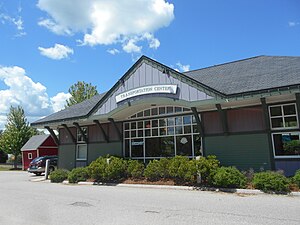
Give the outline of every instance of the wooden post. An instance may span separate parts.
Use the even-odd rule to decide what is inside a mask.
[[[76,140],[69,128],[66,124],[62,124],[62,125],[67,131],[71,138],[74,144],[75,142],[76,144]]]
[[[43,128],[47,129],[53,139],[57,146],[58,145],[60,144],[59,140],[54,132],[49,126],[46,126]]]
[[[93,122],[100,128],[100,130],[102,133],[106,142],[108,143],[109,142],[109,138],[105,131],[104,130],[101,124],[98,120],[94,120]]]
[[[113,125],[115,129],[116,130],[120,141],[122,141],[122,136],[121,132],[117,126],[113,118],[108,118],[108,119]]]
[[[223,133],[226,135],[230,134],[229,133],[228,128],[228,124],[226,112],[227,111],[223,110],[220,104],[216,104],[216,107],[218,111],[221,118],[222,125],[223,129]]]

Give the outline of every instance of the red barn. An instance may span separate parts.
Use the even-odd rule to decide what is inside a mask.
[[[25,145],[21,148],[22,156],[22,166],[24,171],[28,168],[29,164],[34,158],[42,156],[51,155],[57,155],[58,153],[58,148],[52,137],[49,135],[38,135],[31,137]]]

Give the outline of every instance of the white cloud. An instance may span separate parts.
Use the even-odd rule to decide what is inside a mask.
[[[26,35],[26,32],[24,31],[23,20],[21,16],[16,17],[12,17],[8,15],[1,13],[0,16],[0,20],[2,24],[6,24],[6,22],[7,22],[14,25],[16,28],[18,32],[15,36],[19,37],[22,36]]]
[[[74,53],[73,49],[72,49],[67,46],[66,46],[59,44],[55,44],[55,46],[53,47],[48,48],[38,47],[38,50],[39,48],[41,54],[49,58],[56,60],[58,60],[66,58],[70,55],[68,54],[72,54]]]
[[[177,62],[176,65],[178,68],[174,69],[180,72],[186,72],[190,70],[190,65],[186,64],[188,65],[184,65],[179,62]]]
[[[142,48],[141,46],[137,46],[136,44],[137,40],[133,39],[130,39],[128,42],[123,45],[123,50],[128,53],[140,53]]]
[[[291,27],[297,26],[300,25],[300,23],[299,22],[291,21],[289,23],[288,21],[288,26]]]
[[[72,94],[68,93],[61,92],[59,93],[55,96],[51,98],[50,97],[51,104],[53,108],[53,109],[55,112],[60,110],[64,108],[66,104],[66,100],[70,98]]]
[[[115,55],[121,52],[119,50],[114,48],[115,49],[108,49],[107,52],[113,55]]]
[[[27,117],[29,121],[33,121],[37,119],[50,114],[63,108],[65,106],[61,103],[69,97],[69,94],[60,93],[53,97],[49,99],[45,86],[38,82],[34,82],[31,78],[27,76],[25,70],[22,68],[17,66],[11,67],[6,67],[0,66],[0,82],[3,82],[8,88],[4,90],[0,90],[0,129],[3,129],[6,122],[6,116],[8,113],[11,105],[16,106],[20,105],[23,107]]]
[[[136,42],[143,41],[147,41],[150,48],[155,49],[159,47],[160,43],[158,39],[153,36],[154,32],[161,28],[166,27],[171,23],[174,18],[174,5],[164,0],[108,0],[63,0],[39,0],[37,6],[42,10],[48,13],[49,17],[41,19],[38,24],[45,27],[56,34],[63,35],[71,35],[79,32],[83,34],[82,40],[78,41],[83,45],[88,45],[92,46],[99,45],[107,45],[119,43],[124,47],[126,52],[138,52],[142,49]]]

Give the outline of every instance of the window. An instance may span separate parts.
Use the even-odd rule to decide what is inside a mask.
[[[282,105],[270,106],[269,109],[271,125],[272,130],[273,129],[282,129],[293,128],[297,128],[298,126],[297,113],[295,104],[286,104]]]
[[[77,129],[77,142],[84,142],[84,139],[79,129]],[[87,127],[83,127],[81,128],[83,132],[85,135],[86,137],[87,135]]]
[[[76,158],[78,160],[87,160],[87,145],[77,145]]]
[[[162,106],[154,108],[146,109],[135,114],[129,117],[130,118],[138,118],[154,116],[169,114],[180,113],[184,112],[188,112],[191,110],[188,108],[186,108],[178,106]]]
[[[273,146],[274,152],[274,156],[278,158],[283,158],[300,157],[300,133],[298,132],[290,132],[288,133],[276,133],[272,134]]]
[[[28,153],[28,159],[32,159],[32,153]]]

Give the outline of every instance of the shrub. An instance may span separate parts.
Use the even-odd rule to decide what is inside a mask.
[[[196,173],[196,168],[194,162],[190,163],[190,161],[187,157],[181,156],[176,156],[170,160],[169,169],[169,173],[172,178],[175,178],[181,180],[187,180],[187,181],[191,178],[192,174]]]
[[[271,192],[269,191],[280,192],[289,192],[289,182],[287,178],[283,175],[277,172],[269,171],[265,172],[262,172],[254,174],[253,180],[252,182],[255,188],[259,189],[265,192]]]
[[[70,172],[68,175],[68,179],[69,183],[77,183],[81,181],[85,181],[89,178],[88,171],[86,167],[78,167],[80,168],[75,168],[71,171]]]
[[[246,178],[239,170],[234,167],[222,167],[217,169],[213,177],[213,179],[212,183],[218,187],[231,188],[237,188],[244,187],[246,183]]]
[[[293,183],[295,183],[300,189],[300,170],[297,170],[293,178],[292,179]]]
[[[64,169],[58,169],[50,173],[50,179],[52,183],[60,183],[67,179],[68,177],[68,173],[70,172]]]
[[[131,177],[135,179],[141,178],[143,174],[144,170],[144,164],[140,162],[137,160],[131,160],[127,161],[127,173],[128,177]]]
[[[205,158],[206,157],[202,157],[198,160],[196,160],[197,172],[201,174],[201,179],[206,183],[210,183],[212,182],[212,178],[220,164],[219,160],[217,160],[216,156],[212,155],[210,155]]]
[[[115,181],[125,176],[126,168],[126,164],[124,160],[120,158],[112,156],[111,157],[107,156],[109,157],[100,157],[96,160],[91,163],[88,167],[88,172],[91,178],[92,178],[98,181]]]
[[[152,180],[157,180],[163,178],[168,178],[169,176],[169,169],[170,159],[164,158],[159,159],[161,160],[154,160],[150,161],[146,168],[145,167],[144,175],[147,179]]]

